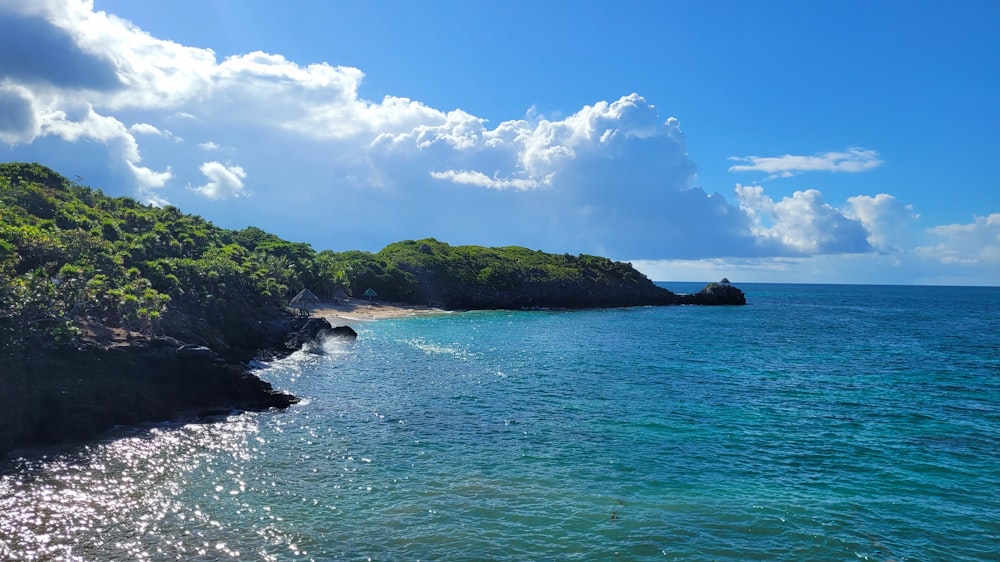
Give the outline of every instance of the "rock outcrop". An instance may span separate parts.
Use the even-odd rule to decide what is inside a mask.
[[[289,331],[283,344],[285,350],[293,351],[307,347],[312,350],[324,340],[331,338],[341,338],[353,340],[357,338],[357,333],[348,326],[333,327],[325,318],[296,318],[288,324]]]
[[[50,343],[23,350],[15,355],[0,356],[0,459],[16,448],[94,438],[112,427],[228,413],[233,411],[284,408],[299,401],[296,397],[273,389],[271,385],[255,376],[237,354],[223,355],[204,345],[185,343],[171,336],[146,337],[131,333],[127,338],[112,338],[106,333],[101,337],[82,337],[71,345]],[[357,335],[348,327],[333,328],[325,319],[277,319],[261,331],[261,341],[268,357],[280,357],[326,337]]]
[[[746,298],[743,291],[732,285],[724,279],[721,283],[711,283],[697,293],[677,295],[677,304],[714,305],[746,305]]]

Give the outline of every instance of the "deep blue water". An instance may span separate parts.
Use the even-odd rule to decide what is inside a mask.
[[[475,312],[360,323],[357,343],[330,343],[327,356],[298,354],[263,369],[260,375],[306,399],[288,411],[235,415],[215,423],[175,424],[119,431],[90,446],[36,452],[14,461],[0,478],[0,560],[653,560],[1000,560],[1000,288],[779,285],[742,285],[750,303],[747,307],[673,307],[541,312]],[[665,284],[678,292],[695,291],[699,285]]]

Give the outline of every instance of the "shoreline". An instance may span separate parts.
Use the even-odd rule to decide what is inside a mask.
[[[365,322],[386,319],[428,315],[443,315],[452,313],[446,309],[424,305],[414,305],[405,303],[376,301],[372,302],[360,299],[349,298],[338,301],[323,301],[310,305],[308,308],[312,316],[324,318],[333,324],[340,322]]]

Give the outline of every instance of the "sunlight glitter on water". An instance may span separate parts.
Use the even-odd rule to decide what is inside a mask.
[[[221,496],[235,497],[246,492],[248,484],[243,474],[230,468],[258,453],[258,423],[253,414],[245,414],[217,423],[197,423],[156,427],[77,450],[53,451],[45,457],[16,461],[13,471],[0,483],[0,560],[158,560],[168,558],[239,558],[242,553],[226,544],[224,526],[210,510],[181,496],[189,491],[192,480],[212,481],[214,494],[201,498],[207,506],[220,501]],[[273,532],[264,527],[258,531],[271,546],[288,547],[282,532]],[[256,509],[246,504],[237,509]]]

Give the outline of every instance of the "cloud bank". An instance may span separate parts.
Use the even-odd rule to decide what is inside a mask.
[[[737,184],[728,196],[698,187],[696,164],[689,158],[681,123],[635,92],[610,101],[599,100],[558,118],[534,113],[497,122],[458,109],[442,110],[409,98],[389,95],[371,101],[358,94],[365,74],[357,68],[320,63],[301,65],[279,54],[258,51],[219,59],[213,51],[160,39],[113,15],[96,11],[88,0],[48,0],[32,3],[0,0],[0,138],[14,159],[36,147],[70,147],[104,155],[97,165],[69,159],[67,165],[103,166],[112,171],[103,177],[124,179],[139,197],[154,204],[174,203],[231,227],[252,223],[323,248],[375,248],[398,239],[434,236],[455,243],[528,246],[552,251],[599,253],[620,259],[691,260],[738,259],[764,267],[817,256],[906,255],[941,263],[997,262],[996,214],[965,224],[919,229],[917,212],[890,194],[857,195],[839,204],[826,201],[817,188],[770,196],[761,186]],[[883,163],[875,149],[854,148],[809,156],[733,157],[729,170],[787,177],[814,171],[861,173]],[[921,236],[932,240],[917,249]]]

